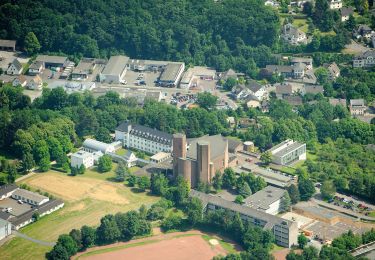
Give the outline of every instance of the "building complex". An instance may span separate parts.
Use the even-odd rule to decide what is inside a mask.
[[[272,155],[272,159],[273,163],[283,165],[287,165],[295,161],[301,160],[305,160],[306,158],[306,144],[297,142],[289,139],[273,147],[269,150],[268,150]]]

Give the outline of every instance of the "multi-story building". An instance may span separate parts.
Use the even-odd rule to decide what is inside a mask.
[[[0,241],[10,235],[11,235],[12,232],[11,227],[11,223],[5,220],[1,219],[0,220]]]
[[[365,52],[356,56],[353,60],[353,67],[371,67],[375,65],[375,51],[373,50],[369,50]]]
[[[23,70],[23,66],[22,65],[19,61],[18,59],[14,59],[12,63],[9,66],[6,72],[7,72],[8,75],[19,75],[21,74]]]
[[[340,70],[339,68],[335,62],[334,62],[330,64],[326,63],[322,65],[328,70],[329,81],[330,80],[332,80],[333,81],[337,79],[340,75]]]
[[[286,190],[271,186],[268,186],[263,189],[251,195],[244,200],[244,205],[245,205],[252,208],[272,215],[276,215],[283,210],[281,207],[281,201],[283,198],[285,194]]]
[[[273,163],[283,165],[287,165],[295,161],[302,160],[306,160],[306,144],[297,142],[290,139],[288,139],[268,150],[272,155],[272,159]]]
[[[309,70],[313,69],[313,59],[310,57],[292,57],[291,62],[291,63],[293,66],[299,63],[303,63],[306,67],[307,70]]]
[[[281,35],[283,39],[289,43],[289,44],[294,45],[306,44],[307,42],[307,38],[306,34],[297,28],[292,25],[293,24],[287,23],[289,24],[284,25],[282,29],[282,33]]]
[[[86,169],[92,167],[94,164],[94,157],[92,153],[81,150],[71,155],[71,166],[75,168],[77,168],[81,167],[82,164]]]
[[[116,128],[115,133],[115,140],[122,142],[124,147],[137,149],[148,153],[155,154],[159,152],[165,152],[172,153],[172,148],[173,136],[171,134],[154,129],[147,127],[135,124],[128,122],[123,122]]]
[[[178,62],[172,63],[172,62],[167,64],[162,72],[158,81],[158,84],[162,86],[169,87],[177,87],[181,78],[185,68],[185,64],[183,63]]]
[[[237,204],[233,202],[224,199],[220,197],[207,194],[193,190],[192,189],[189,196],[198,198],[202,201],[204,212],[219,210],[221,209],[226,210],[234,214],[239,212],[239,215],[242,220],[264,229],[271,230],[275,237],[275,242],[279,245],[285,247],[290,247],[294,245],[297,245],[298,229],[297,223],[274,216],[247,206]]]
[[[329,5],[330,9],[334,10],[342,8],[343,5],[341,0],[331,0],[329,3]]]
[[[104,69],[100,75],[100,81],[104,82],[109,83],[119,84],[125,82],[124,79],[123,79],[126,73],[127,69],[127,65],[129,58],[126,56],[117,55],[119,56],[112,56],[109,60]]]
[[[349,107],[351,115],[355,116],[358,115],[364,115],[367,108],[365,104],[365,103],[364,99],[351,99],[350,102]]]

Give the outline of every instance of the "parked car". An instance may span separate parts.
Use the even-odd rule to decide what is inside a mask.
[[[23,204],[23,201],[21,200],[16,201],[20,204]]]

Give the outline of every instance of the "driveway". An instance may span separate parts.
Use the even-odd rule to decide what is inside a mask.
[[[54,246],[55,244],[55,242],[48,242],[35,239],[28,236],[24,234],[17,231],[13,231],[13,234],[18,237],[20,237],[24,239],[28,240],[43,246]]]

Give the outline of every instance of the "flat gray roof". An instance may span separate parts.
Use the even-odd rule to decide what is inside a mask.
[[[248,164],[244,164],[241,168],[234,168],[235,172],[240,174],[242,172],[250,172],[254,174],[256,176],[262,177],[267,183],[278,187],[286,187],[290,185],[291,181],[292,181],[290,177],[286,176],[281,173],[277,173],[257,166],[252,167]]]
[[[95,64],[95,63],[94,59],[81,59],[81,60],[78,64],[74,69],[72,73],[75,74],[88,74],[90,70]]]
[[[108,62],[103,71],[102,74],[109,75],[121,75],[124,70],[128,62],[129,58],[129,57],[121,55],[117,55],[119,56],[111,56],[111,57]]]
[[[279,156],[280,157],[285,155],[305,145],[306,144],[298,143],[300,142],[295,142],[272,155],[277,156]]]
[[[268,209],[269,209],[270,205],[275,202],[281,199],[284,195],[286,191],[283,189],[278,188],[270,186],[268,186],[263,189],[255,193],[244,200],[246,206],[256,209],[264,211]]]
[[[208,194],[203,193],[195,190],[190,190],[190,196],[199,198],[204,206],[208,204],[216,205],[223,208],[234,211],[247,216],[262,220],[266,222],[265,228],[272,228],[273,225],[278,224],[282,224],[289,227],[293,222],[281,218],[249,207],[234,203],[235,202],[228,201],[222,198]]]
[[[15,47],[16,43],[16,41],[14,40],[6,40],[0,39],[0,46],[5,47]]]
[[[42,55],[38,55],[36,59],[36,61],[41,61],[47,63],[59,63],[63,64],[69,59],[65,56],[58,56]]]
[[[22,189],[17,189],[19,190],[14,191],[13,195],[16,195],[21,196],[25,198],[30,199],[39,203],[40,202],[46,199],[48,199],[48,197],[26,190]]]
[[[181,66],[183,66],[183,63],[168,63],[165,68],[160,77],[160,81],[175,81],[178,76],[178,72],[180,71]]]
[[[84,159],[92,156],[92,154],[83,150],[81,150],[77,152],[72,154],[72,157],[75,157]]]

